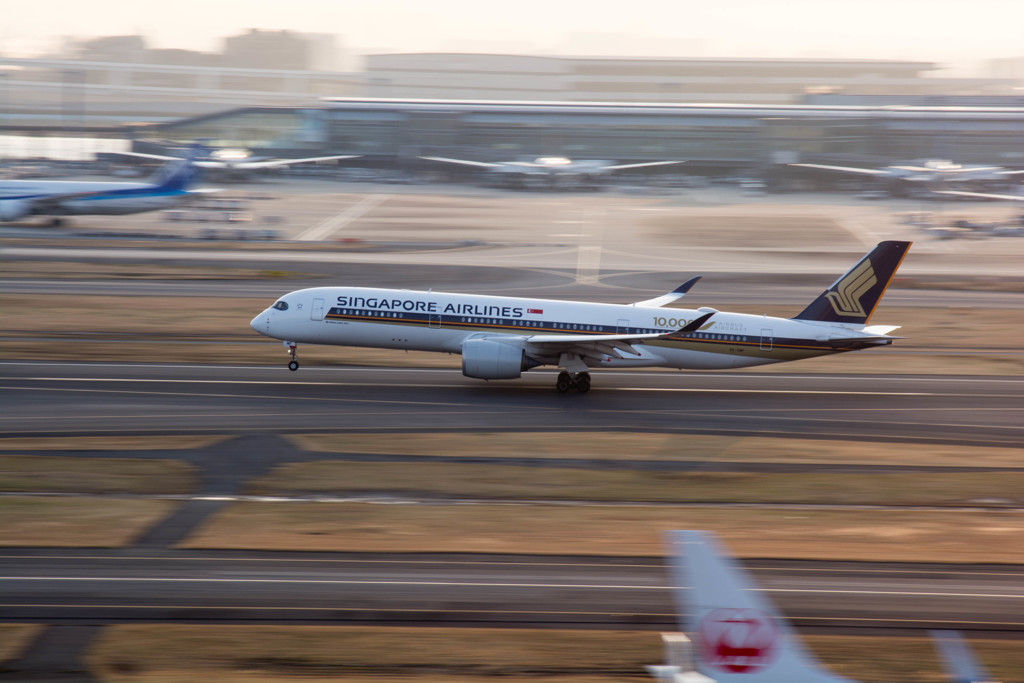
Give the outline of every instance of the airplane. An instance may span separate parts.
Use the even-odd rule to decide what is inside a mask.
[[[682,530],[666,532],[671,582],[682,629],[688,636],[662,634],[669,655],[668,664],[648,667],[648,671],[662,683],[701,683],[710,679],[721,683],[857,683],[827,670],[805,649],[790,625],[763,594],[747,571],[734,560],[721,552],[713,534],[703,531]],[[954,634],[943,632],[933,636],[950,677],[957,683],[980,683],[991,680],[963,641]]]
[[[199,173],[193,160],[194,150],[188,157],[165,164],[146,182],[116,182],[29,180],[0,180],[0,222],[16,221],[27,216],[40,215],[53,217],[51,224],[57,226],[61,224],[63,215],[123,215],[164,209],[176,205],[191,195],[218,191],[191,188],[198,179]]]
[[[1020,174],[1024,174],[1024,170],[1009,170],[999,166],[978,166],[962,165],[948,160],[932,159],[905,165],[892,165],[881,168],[866,168],[807,163],[790,163],[789,166],[802,167],[874,176],[880,178],[888,178],[919,182],[989,180]]]
[[[298,370],[297,345],[301,343],[415,350],[461,354],[463,375],[484,380],[519,378],[523,372],[545,364],[560,367],[555,387],[559,393],[590,390],[590,368],[665,367],[683,369],[720,369],[748,367],[814,357],[891,344],[895,338],[887,335],[900,326],[867,326],[867,322],[912,243],[903,241],[883,241],[792,319],[719,311],[713,308],[681,309],[660,308],[683,297],[700,277],[692,278],[668,294],[627,305],[360,287],[323,287],[298,290],[287,294],[252,319],[249,327],[263,335],[281,340],[290,352],[289,370]]]
[[[196,167],[208,170],[220,171],[227,175],[238,176],[254,171],[286,167],[292,165],[326,161],[358,158],[363,155],[336,155],[289,159],[250,156],[247,150],[237,149],[219,149],[211,152],[208,158],[197,160],[193,162]],[[167,161],[176,160],[180,157],[134,152],[116,152],[116,154],[133,157]]]
[[[604,160],[574,160],[559,156],[544,156],[528,161],[485,162],[434,156],[420,156],[420,159],[475,167],[501,174],[507,174],[523,177],[538,177],[546,179],[554,185],[560,178],[573,177],[588,180],[594,177],[621,170],[679,164],[685,161],[660,161],[620,164]]]

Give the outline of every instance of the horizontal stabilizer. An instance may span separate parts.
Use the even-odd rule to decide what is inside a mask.
[[[652,299],[636,302],[630,305],[637,307],[660,307],[677,300],[683,297],[703,276],[695,276],[668,293]]]

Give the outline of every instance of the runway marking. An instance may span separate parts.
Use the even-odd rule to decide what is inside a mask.
[[[119,562],[130,561],[181,562],[230,562],[322,564],[326,563],[347,564],[379,564],[405,566],[410,565],[467,566],[554,567],[609,568],[664,569],[664,563],[591,563],[565,562],[466,560],[404,560],[382,559],[308,558],[260,557],[256,555],[244,557],[165,556],[77,555],[13,555],[0,553],[0,559],[59,560],[93,560]],[[1021,578],[1022,572],[995,571],[991,572],[973,571],[958,571],[947,569],[865,569],[859,567],[851,573],[896,575],[901,574],[946,576],[952,574],[958,577],[968,576]],[[754,573],[781,572],[816,573],[852,572],[848,567],[794,567],[768,566],[753,568]]]
[[[80,393],[96,393],[155,396],[203,397],[214,398],[244,398],[281,401],[282,396],[266,395],[214,393],[140,391],[109,389],[52,388],[44,387],[16,387],[0,386],[0,390],[11,390]],[[289,398],[290,401],[338,402],[349,403],[393,405],[407,405],[414,403],[419,406],[446,407],[463,407],[482,406],[507,412],[507,407],[469,402],[441,402],[373,399],[361,398],[323,397],[298,396]],[[24,417],[0,417],[0,420],[9,420],[30,419]],[[536,410],[554,410],[555,406],[551,408],[535,407]],[[488,411],[473,411],[473,413],[482,413]]]
[[[382,194],[380,195],[367,195],[357,203],[326,219],[298,235],[295,239],[299,241],[322,241],[335,233],[356,219],[364,215],[388,199],[392,195]]]
[[[22,576],[0,576],[0,581],[65,582],[98,582],[107,583],[122,582],[145,583],[186,583],[241,584],[280,585],[285,584],[314,585],[389,586],[520,588],[550,588],[555,589],[669,591],[677,587],[660,585],[656,586],[638,585],[603,584],[541,583],[399,580],[295,579],[215,578],[165,577],[58,577]],[[1002,593],[973,593],[926,591],[905,591],[826,589],[763,589],[765,593],[780,593],[846,595],[870,595],[916,597],[952,597],[1024,600],[1024,594]],[[757,593],[760,589],[743,589]]]
[[[437,608],[370,608],[337,606],[333,607],[297,606],[248,606],[196,604],[137,605],[109,604],[21,603],[0,603],[0,608],[31,608],[40,609],[65,608],[74,609],[161,610],[186,609],[193,610],[272,611],[319,612],[342,613],[348,612],[361,613],[368,612],[398,614],[421,613],[435,614]],[[788,616],[789,621],[815,623],[823,620],[842,623],[888,624],[917,624],[925,620],[928,624],[983,627],[1018,628],[1021,622],[998,622],[955,620],[938,620],[930,618],[877,618],[836,616],[816,617]],[[677,613],[653,613],[633,611],[623,612],[529,610],[484,610],[457,609],[446,611],[452,614],[508,615],[591,616],[628,616],[678,619]]]
[[[599,283],[599,273],[602,250],[602,246],[587,246],[581,245],[578,249],[578,257],[575,283],[580,284],[594,285]]]
[[[831,374],[706,372],[667,370],[636,371],[608,370],[602,375],[609,378],[620,377],[669,377],[727,379],[738,379],[828,381],[834,380],[876,382],[880,379],[891,379],[893,375],[839,375]],[[0,360],[0,365],[24,366],[94,368],[107,367],[127,369],[146,368],[170,369],[177,368],[213,371],[226,370],[242,370],[286,372],[283,366],[251,365],[236,366],[228,365],[161,363],[97,363],[51,362]],[[302,372],[377,373],[417,373],[444,374],[457,372],[457,368],[422,368],[376,367],[343,368],[338,367],[307,367]],[[981,377],[957,377],[923,375],[919,376],[899,376],[898,382],[923,382],[1024,384],[1024,379],[1013,379],[1003,376]],[[535,375],[556,374],[557,368],[530,371]]]

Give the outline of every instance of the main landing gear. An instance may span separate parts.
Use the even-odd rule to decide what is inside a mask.
[[[591,383],[590,375],[586,372],[582,372],[571,374],[566,371],[561,371],[556,381],[556,390],[560,393],[565,393],[575,388],[579,393],[585,393],[589,391]]]
[[[283,345],[289,350],[291,359],[287,366],[290,371],[296,371],[299,369],[300,365],[297,358],[297,346],[295,343],[286,341]]]

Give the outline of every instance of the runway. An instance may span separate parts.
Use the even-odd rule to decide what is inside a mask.
[[[484,382],[463,377],[457,369],[304,367],[294,374],[282,367],[85,363],[6,362],[0,365],[0,434],[10,436],[179,433],[231,434],[361,430],[487,429],[574,430],[610,429],[670,431],[707,434],[768,435],[1021,447],[1024,443],[1024,379],[1010,377],[826,375],[743,372],[596,372],[590,394],[555,394],[553,371],[530,371],[521,380]]]
[[[61,624],[134,622],[508,626],[551,628],[675,629],[677,612],[661,559],[513,556],[278,553],[211,551],[6,550],[0,551],[0,621]],[[911,633],[924,628],[955,628],[978,635],[1018,637],[1024,626],[1024,569],[1017,567],[760,560],[747,563],[771,597],[802,631],[833,633]]]

